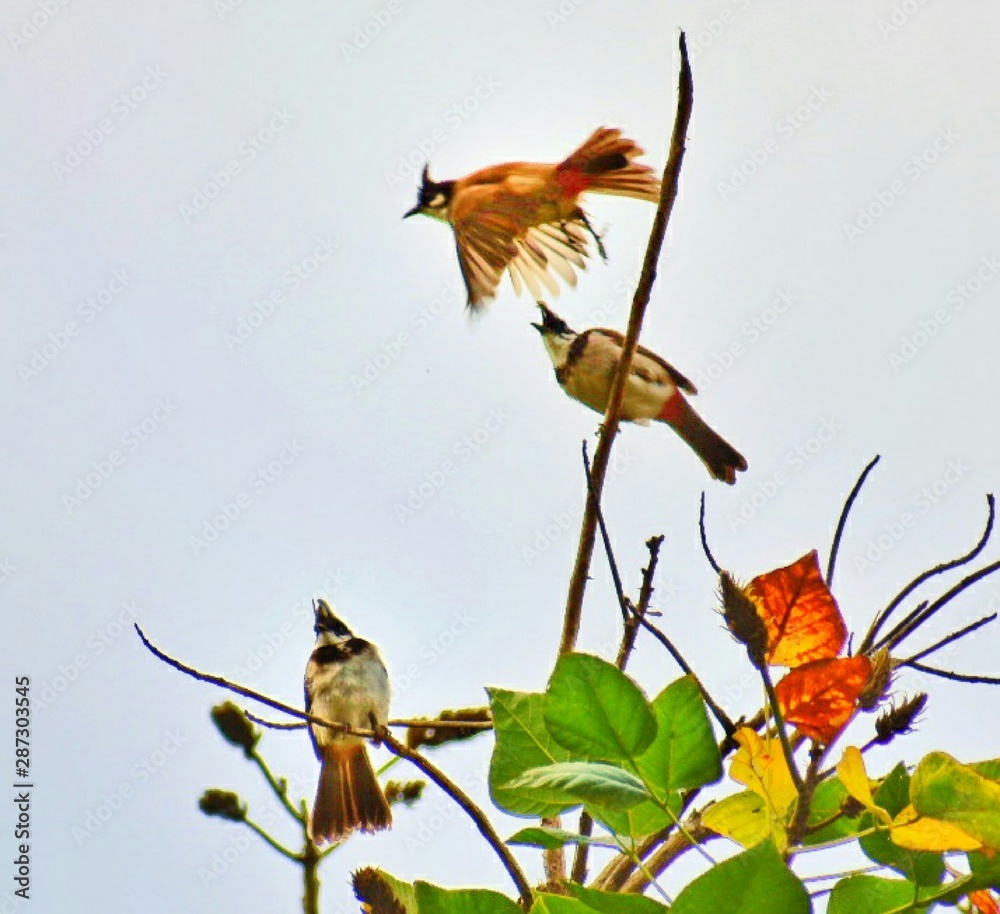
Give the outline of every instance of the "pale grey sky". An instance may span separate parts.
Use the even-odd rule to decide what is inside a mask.
[[[990,3],[890,0],[809,6],[771,0],[683,2],[334,3],[188,0],[142,4],[12,0],[2,14],[3,205],[0,234],[8,325],[0,344],[7,385],[2,411],[4,671],[33,677],[34,910],[290,910],[301,892],[297,872],[266,848],[196,810],[205,786],[237,788],[265,816],[268,796],[251,769],[210,727],[208,707],[223,696],[152,661],[129,631],[133,615],[165,650],[295,703],[312,638],[308,600],[325,594],[358,633],[380,642],[393,674],[399,716],[482,702],[484,684],[539,690],[552,666],[583,493],[578,447],[598,418],[560,393],[534,329],[534,304],[505,287],[484,320],[466,320],[450,230],[427,219],[402,221],[426,157],[439,180],[507,159],[559,160],[601,124],[622,127],[661,169],[674,109],[677,29],[689,30],[696,98],[682,185],[643,338],[701,385],[698,410],[750,460],[736,488],[718,485],[667,428],[626,428],[605,505],[629,588],[635,590],[649,535],[667,534],[658,591],[663,623],[735,714],[755,709],[759,690],[740,685],[743,657],[713,615],[715,582],[697,544],[697,498],[704,487],[716,557],[745,579],[828,545],[843,498],[870,457],[883,454],[845,539],[835,593],[854,631],[921,569],[967,550],[980,534],[987,493],[1000,484],[1000,437],[995,422],[1000,239],[997,8]],[[365,862],[448,885],[477,880],[509,891],[504,872],[449,800],[433,790],[387,834],[353,841],[325,865],[324,910],[354,909],[345,874]],[[588,207],[611,255],[550,304],[573,326],[623,326],[653,210],[638,201],[595,198]],[[876,774],[941,745],[968,761],[997,755],[995,691],[936,682],[920,733],[871,759]],[[618,639],[617,613],[602,560],[587,603],[581,648],[608,652]],[[311,798],[317,767],[305,735],[266,734],[265,754]],[[489,738],[435,755],[482,802]],[[987,629],[944,660],[965,671],[998,674],[996,635]],[[1000,581],[965,595],[933,631],[939,635],[1000,605]],[[632,671],[651,693],[677,675],[661,649],[641,642]],[[494,811],[502,835],[521,824]],[[535,877],[537,853],[518,852]]]

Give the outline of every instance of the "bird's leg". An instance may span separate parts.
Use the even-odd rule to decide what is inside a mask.
[[[581,209],[579,217],[583,225],[595,240],[598,252],[602,260],[606,262],[608,258],[601,236],[594,229],[585,213]]]
[[[376,744],[381,744],[382,741],[380,736],[386,728],[380,725],[374,712],[370,710],[369,715],[370,729],[377,735],[373,741]]]

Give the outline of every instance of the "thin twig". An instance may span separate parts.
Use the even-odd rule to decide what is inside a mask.
[[[481,834],[494,850],[517,887],[522,905],[525,909],[530,908],[533,901],[532,890],[522,870],[510,851],[498,835],[481,809],[455,784],[439,769],[425,757],[407,747],[385,729],[380,735],[382,741],[391,752],[408,760],[432,780],[456,802],[473,820]]]
[[[852,508],[868,476],[880,459],[880,455],[876,455],[864,469],[856,481],[844,504],[835,532],[829,556],[826,577],[827,588],[832,588],[833,578],[842,538]]]
[[[716,561],[709,546],[707,537],[705,517],[706,515],[706,501],[705,492],[702,491],[700,500],[699,523],[699,529],[702,547],[706,557],[710,565],[716,574],[722,575],[722,570]]]
[[[798,770],[793,751],[787,733],[777,697],[768,667],[764,665],[759,671],[763,681],[774,720],[775,726],[788,768],[797,791],[801,795],[803,787],[803,780]]]
[[[951,561],[940,564],[920,574],[898,593],[892,600],[875,618],[859,648],[859,653],[866,653],[874,643],[880,629],[903,600],[926,581],[932,577],[965,564],[973,560],[982,552],[991,536],[995,520],[995,500],[993,494],[987,494],[988,516],[984,531],[979,541],[970,552]]]
[[[630,607],[633,617],[637,619],[640,625],[647,630],[664,646],[684,672],[697,685],[706,704],[728,737],[736,731],[736,726],[721,707],[716,703],[686,660],[663,632],[644,617],[640,617],[635,609]]]
[[[692,815],[686,824],[685,833],[679,831],[672,834],[649,858],[645,866],[646,871],[654,877],[658,877],[666,868],[684,853],[720,836],[703,826],[698,815]],[[624,893],[636,893],[643,892],[648,884],[647,874],[638,869],[622,884],[620,891]],[[695,840],[698,844],[692,844],[688,837]]]
[[[834,536],[829,557],[826,578],[827,587],[832,588],[834,572],[841,541],[848,518],[854,503],[860,492],[869,474],[880,460],[880,455],[876,455],[872,461],[865,467],[855,484],[844,504]]]
[[[476,721],[428,719],[393,719],[388,722],[388,726],[393,727],[420,729],[476,729],[484,731],[494,729],[491,721]],[[302,729],[308,725],[302,722],[282,723],[261,718],[244,709],[244,713],[251,721],[269,729],[282,730]]]
[[[907,659],[897,663],[896,666],[901,667],[911,666],[915,662],[970,634],[997,618],[997,612],[976,621],[949,635]]]
[[[598,523],[605,551],[609,564],[619,604],[623,618],[623,622],[627,622],[630,618],[629,603],[625,594],[621,577],[613,550],[600,502],[600,498],[594,487],[586,439],[582,443],[582,454],[589,497],[594,500]]]
[[[820,774],[821,765],[828,747],[813,742],[810,752],[810,759],[804,780],[800,788],[794,815],[787,832],[789,847],[800,843],[806,831],[813,798],[816,789],[821,781]]]
[[[935,676],[952,681],[963,682],[977,684],[985,684],[1000,685],[1000,677],[966,674],[948,671],[928,666],[918,662],[913,662],[909,664],[910,668]]]
[[[291,860],[298,863],[302,863],[302,856],[285,847],[281,844],[262,828],[248,818],[244,818],[242,822],[253,831],[270,846],[282,855]]]
[[[259,702],[298,719],[334,730],[380,741],[394,754],[407,759],[437,784],[472,818],[480,832],[495,851],[517,887],[523,907],[530,908],[533,898],[529,883],[508,849],[497,835],[485,815],[466,794],[442,772],[425,758],[399,742],[386,727],[377,732],[353,727],[319,718],[248,688],[210,674],[203,673],[171,657],[153,645],[136,623],[134,627],[142,642],[151,653],[166,664],[198,680],[219,686]]]
[[[995,572],[1000,569],[1000,561],[997,561],[964,578],[948,591],[932,603],[907,625],[898,626],[885,636],[875,645],[875,650],[884,646],[893,649],[925,623],[942,608],[953,599],[979,580]]]
[[[685,35],[682,31],[679,38],[680,60],[677,108],[668,157],[661,183],[661,195],[654,219],[639,281],[633,298],[628,325],[607,406],[594,459],[593,484],[597,497],[591,496],[587,500],[575,563],[568,591],[560,649],[560,654],[572,651],[578,636],[584,595],[588,579],[597,527],[596,503],[602,493],[612,445],[618,429],[624,392],[656,273],[656,268],[672,209],[677,196],[679,175],[685,149],[685,140],[693,105],[693,85]]]
[[[653,592],[653,585],[660,549],[664,540],[664,535],[650,537],[645,544],[649,552],[649,561],[647,565],[642,571],[642,575],[639,598],[635,614],[630,614],[625,621],[622,638],[616,658],[616,665],[618,669],[624,671],[633,650],[640,625],[639,619],[646,617]]]

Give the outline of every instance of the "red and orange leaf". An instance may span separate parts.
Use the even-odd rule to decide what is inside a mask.
[[[768,630],[768,663],[795,668],[808,662],[835,657],[839,654],[846,640],[847,630],[835,599],[827,587],[820,570],[817,552],[814,550],[791,565],[758,576],[749,583],[745,591],[755,602]]]
[[[871,663],[865,655],[846,658],[834,658],[814,661],[791,670],[775,687],[779,705],[785,721],[793,725],[804,735],[824,744],[831,743],[854,715],[858,697],[871,675]]]
[[[990,890],[978,890],[972,892],[968,895],[969,900],[980,914],[1000,914],[1000,905]]]

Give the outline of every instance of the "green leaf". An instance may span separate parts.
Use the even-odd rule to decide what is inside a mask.
[[[578,885],[574,883],[568,883],[567,888],[576,899],[581,901],[591,910],[601,912],[601,914],[661,914],[668,910],[664,905],[650,898],[636,894],[610,893]]]
[[[419,914],[523,914],[522,910],[516,902],[498,892],[482,889],[443,889],[425,882],[419,881],[415,883],[416,897]]]
[[[572,755],[557,743],[545,727],[543,715],[544,695],[539,693],[523,693],[494,688],[488,690],[496,740],[489,768],[489,783],[491,798],[498,807],[512,814],[542,817],[556,815],[563,807],[557,804],[546,803],[534,792],[513,788],[509,785],[527,770],[556,762],[570,761]]]
[[[575,754],[606,761],[619,761],[635,758],[648,747],[656,735],[656,719],[648,702],[639,687],[612,664],[591,655],[570,653],[560,657],[547,688],[544,710],[545,725],[557,743]]]
[[[670,909],[670,914],[763,914],[809,914],[812,909],[808,893],[800,881],[785,865],[773,843],[765,842],[715,866],[685,888]]]
[[[935,752],[925,757],[918,765],[910,784],[910,799],[918,813],[956,825],[988,847],[1000,847],[1000,783],[987,778],[969,766],[964,765],[945,753]]]
[[[838,777],[829,777],[818,785],[810,805],[809,826],[814,827],[830,819],[840,810],[847,793],[846,789]],[[852,819],[845,816],[841,816],[829,824],[805,836],[802,843],[806,846],[823,843],[855,835],[860,829],[860,815]]]
[[[910,881],[920,885],[938,885],[944,876],[944,857],[939,853],[911,851],[896,845],[892,840],[887,829],[862,837],[859,842],[862,850],[874,862],[881,863],[898,871]],[[904,765],[900,763],[886,777],[875,792],[873,798],[876,804],[886,809],[889,814],[894,817],[909,804],[910,778]],[[860,818],[861,830],[866,830],[875,824],[873,815],[866,813]]]
[[[523,829],[519,831],[506,840],[506,844],[540,847],[546,849],[555,849],[569,844],[576,845],[584,844],[618,849],[618,845],[610,841],[606,841],[548,826],[537,826]]]
[[[655,739],[636,761],[638,771],[648,785],[662,798],[667,792],[703,786],[720,780],[722,773],[719,750],[702,696],[694,680],[686,676],[670,684],[657,696],[652,705],[657,727]]]
[[[1000,781],[1000,759],[994,759],[976,763],[972,763],[968,765],[988,780]]]
[[[642,783],[636,776],[613,765],[599,762],[562,762],[529,770],[510,784],[511,788],[537,797],[539,802],[551,805],[562,811],[584,803],[593,803],[614,808],[627,808],[648,799],[649,795]]]
[[[867,875],[857,875],[840,880],[834,887],[829,901],[828,914],[881,914],[888,911],[899,912],[920,910],[910,904],[917,898],[917,886],[907,880],[889,879]]]
[[[582,887],[573,883],[568,883],[567,887],[573,897],[544,893],[537,893],[530,914],[593,914],[598,911],[602,914],[664,914],[668,909],[663,905],[649,898],[635,894],[608,893]]]
[[[586,808],[592,817],[617,835],[637,840],[661,830],[676,821],[657,803],[650,799],[625,810],[611,809],[589,803]],[[676,817],[680,813],[681,803],[679,793],[670,794],[669,805]]]
[[[651,704],[658,727],[653,742],[634,762],[634,767],[656,799],[624,811],[588,808],[592,815],[616,833],[637,839],[658,831],[674,822],[681,809],[680,791],[714,782],[721,778],[721,763],[717,744],[700,691],[692,679],[685,676],[666,687]],[[664,810],[665,805],[674,813],[674,818]]]

